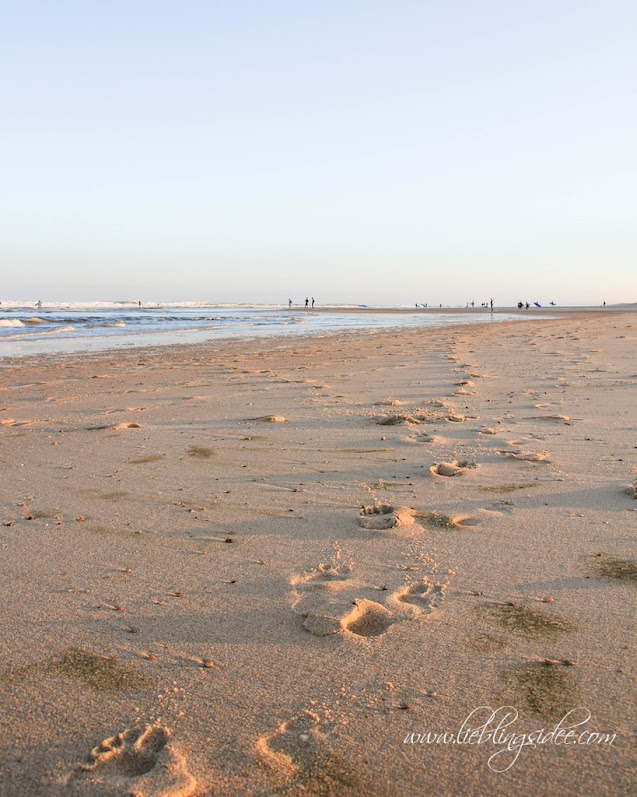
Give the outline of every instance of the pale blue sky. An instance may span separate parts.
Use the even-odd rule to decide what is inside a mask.
[[[253,0],[249,2],[110,0],[0,0],[0,261],[2,268],[0,298],[198,300],[281,302],[313,295],[321,302],[462,304],[494,297],[500,305],[523,299],[572,303],[637,301],[637,4],[633,0],[457,2]]]

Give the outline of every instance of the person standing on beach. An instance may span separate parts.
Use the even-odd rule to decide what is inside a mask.
[[[492,297],[490,300],[490,308],[492,312],[493,310],[494,304],[494,300]]]
[[[290,310],[292,307],[292,302],[291,297],[288,302],[288,306]]]
[[[315,304],[315,300],[313,296],[311,300],[311,306],[313,310]]]
[[[308,308],[309,303],[309,299],[310,298],[306,297],[305,302],[305,307]]]

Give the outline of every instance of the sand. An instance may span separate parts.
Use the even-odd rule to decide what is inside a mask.
[[[612,795],[632,792],[629,740],[634,718],[636,467],[637,315],[607,311],[514,323],[167,348],[7,362],[0,381],[1,492],[0,795],[163,795]],[[570,724],[614,738],[569,744],[545,743],[515,755],[486,733],[456,737],[468,716],[482,705],[495,711],[508,704],[519,716],[502,734],[549,731],[572,709]],[[486,708],[464,727],[487,724]]]

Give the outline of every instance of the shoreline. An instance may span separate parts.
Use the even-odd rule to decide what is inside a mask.
[[[305,342],[343,336],[347,338],[364,338],[371,335],[422,334],[435,333],[439,331],[468,329],[476,330],[485,326],[483,322],[469,323],[421,328],[415,327],[397,327],[343,330],[339,329],[284,335],[275,333],[270,336],[232,336],[196,342],[179,342],[108,348],[89,350],[82,352],[75,351],[26,354],[0,356],[0,371],[43,363],[49,360],[71,361],[75,359],[94,358],[98,360],[111,357],[121,358],[130,355],[156,356],[173,351],[184,351],[190,348],[199,350],[208,349],[216,351],[221,348],[247,345],[248,349],[260,343],[259,350],[267,350],[270,343],[277,349],[283,341],[291,346],[298,342]],[[571,316],[548,311],[545,316],[498,321],[498,326],[503,326],[562,320]],[[576,310],[579,318],[596,317],[596,312],[588,310]],[[396,314],[411,313],[415,311],[388,310],[385,314]],[[376,311],[362,309],[354,312],[362,314],[375,313]],[[632,310],[617,310],[613,313],[620,314],[637,312]],[[447,315],[464,314],[464,311],[449,311]],[[485,315],[488,311],[478,314],[482,319]],[[327,314],[338,311],[322,310]]]
[[[519,322],[216,342],[24,358],[2,369],[0,539],[8,566],[0,573],[0,597],[5,607],[0,638],[3,737],[0,744],[6,794],[24,797],[105,797],[135,789],[141,794],[240,795],[310,794],[400,796],[436,793],[468,795],[630,793],[629,740],[632,718],[626,695],[635,686],[630,657],[636,558],[633,535],[637,503],[624,490],[637,476],[634,443],[635,313],[606,309]],[[571,709],[582,705],[592,713],[586,729],[618,734],[612,746],[526,748],[508,771],[497,774],[487,764],[495,745],[405,745],[408,734],[457,732],[474,708],[515,706],[518,734],[552,727]],[[144,766],[135,771],[116,750],[108,763],[89,751],[118,733],[147,752]]]

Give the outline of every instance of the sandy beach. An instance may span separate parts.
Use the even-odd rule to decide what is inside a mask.
[[[635,593],[637,567],[636,313],[607,310],[513,323],[186,346],[6,361],[0,373],[1,521],[0,795],[16,797],[267,795],[627,795],[635,790],[629,740],[634,727]]]

